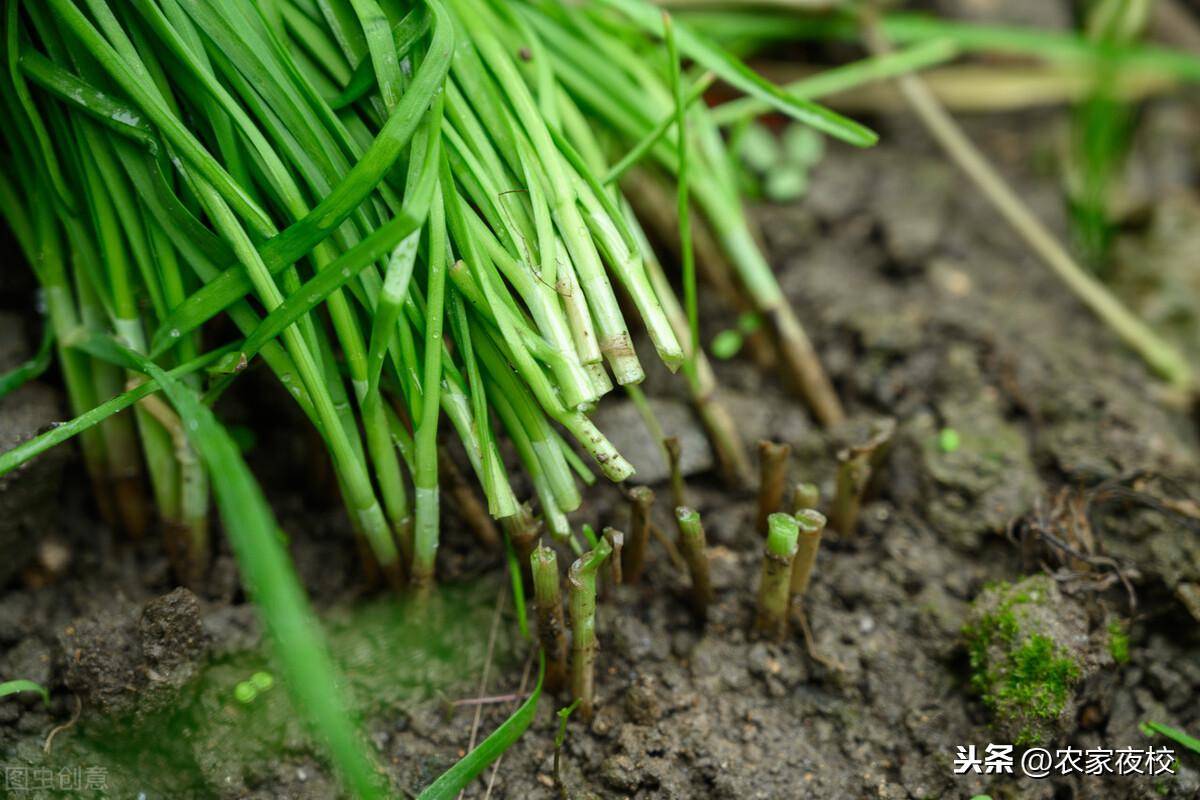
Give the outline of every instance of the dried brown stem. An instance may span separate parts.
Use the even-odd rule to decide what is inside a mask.
[[[529,566],[541,532],[542,521],[533,515],[529,503],[523,503],[518,510],[517,514],[502,519],[501,523],[511,543],[522,570],[522,576],[527,586],[534,579]]]
[[[799,482],[793,487],[792,500],[792,513],[797,514],[806,509],[818,509],[820,502],[820,489],[815,483]]]
[[[465,478],[455,462],[444,447],[439,446],[438,451],[439,468],[442,490],[448,492],[456,511],[479,543],[489,550],[496,551],[502,548],[502,540],[494,522],[485,505]]]
[[[868,438],[861,443],[842,449],[838,454],[839,463],[836,480],[836,492],[831,511],[830,527],[838,531],[842,536],[849,537],[854,534],[863,497],[870,482],[874,470],[885,456],[895,429],[895,421],[889,418],[875,422]]]
[[[681,459],[682,455],[680,442],[677,437],[672,436],[663,439],[663,446],[668,458],[668,462],[673,506],[677,508],[686,505],[686,486],[682,472]]]
[[[792,565],[791,592],[793,597],[802,597],[806,594],[811,578],[824,529],[827,521],[821,513],[812,509],[804,509],[794,514],[799,526],[799,531],[797,553]]]
[[[767,535],[769,515],[779,510],[782,505],[788,464],[791,450],[790,444],[763,440],[758,444],[759,456],[760,478],[755,527],[760,534]]]
[[[614,559],[614,563],[622,562],[625,582],[636,585],[640,580],[644,569],[647,546],[650,534],[651,512],[656,494],[647,486],[636,486],[629,492],[630,506],[630,534],[620,559]]]

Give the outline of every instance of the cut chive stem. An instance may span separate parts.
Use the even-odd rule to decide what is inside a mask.
[[[786,632],[793,564],[798,548],[799,523],[794,516],[780,512],[769,516],[769,530],[764,550],[764,556],[757,600],[757,609],[755,629],[768,638],[781,641]]]
[[[585,553],[571,565],[568,574],[570,619],[572,631],[572,654],[571,677],[572,697],[579,702],[579,713],[583,719],[588,720],[592,717],[594,709],[594,683],[595,661],[598,648],[595,627],[596,603],[596,583],[599,570],[612,551],[610,543],[604,539],[599,539],[590,551]]]
[[[622,563],[622,552],[625,540],[625,533],[611,527],[605,527],[602,533],[603,539],[607,541],[612,550],[612,556],[610,560],[611,571],[610,576],[613,585],[621,585],[624,581]]]
[[[672,436],[663,440],[663,446],[668,458],[669,478],[673,504],[675,508],[686,506],[686,486],[682,472],[681,461],[682,455],[680,442],[677,437]]]
[[[853,537],[856,530],[859,513],[864,496],[871,481],[874,468],[885,455],[895,429],[895,421],[889,418],[873,423],[869,435],[862,442],[839,450],[837,457],[836,490],[831,509],[830,526],[844,537]]]
[[[764,440],[759,442],[759,485],[757,497],[757,510],[755,528],[762,535],[767,535],[769,526],[768,520],[770,515],[780,510],[782,506],[791,448],[790,444]]]
[[[798,524],[798,541],[797,552],[793,563],[791,577],[791,593],[793,597],[803,598],[807,591],[815,564],[822,536],[826,523],[826,518],[818,511],[808,508],[796,512],[794,516]]]
[[[630,511],[630,533],[622,557],[622,565],[625,583],[639,584],[645,565],[647,546],[650,535],[651,513],[656,494],[647,486],[636,486],[629,491]]]
[[[675,513],[679,535],[679,548],[687,565],[691,583],[690,600],[692,609],[697,618],[702,621],[707,618],[708,606],[713,600],[706,537],[699,512],[687,507],[681,506],[675,509]]]
[[[802,510],[817,509],[820,503],[820,489],[816,484],[807,482],[797,482],[793,488],[791,509],[793,514],[800,514]]]
[[[552,694],[559,692],[565,686],[567,671],[567,637],[560,586],[561,580],[555,551],[545,546],[539,546],[529,555],[536,607],[539,642],[546,656],[545,688]]]

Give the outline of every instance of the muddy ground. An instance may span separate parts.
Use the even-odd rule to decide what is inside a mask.
[[[853,538],[827,536],[807,603],[817,659],[797,632],[776,645],[749,635],[762,542],[752,529],[753,497],[721,487],[674,380],[653,368],[645,386],[694,457],[689,489],[709,532],[716,601],[702,630],[683,602],[684,578],[657,547],[642,586],[612,589],[599,609],[598,712],[590,724],[572,720],[562,754],[562,780],[568,796],[612,798],[952,798],[986,792],[997,798],[1193,798],[1200,794],[1200,758],[1181,752],[1176,776],[1035,779],[952,775],[955,746],[1008,741],[974,691],[963,631],[972,601],[991,583],[1048,574],[1058,596],[1055,613],[1090,641],[1116,619],[1130,631],[1128,663],[1098,655],[1053,742],[1083,748],[1146,747],[1139,723],[1150,720],[1200,732],[1200,627],[1181,601],[1200,579],[1196,505],[1200,461],[1195,424],[1182,406],[1036,261],[909,119],[875,119],[885,144],[866,153],[830,146],[803,201],[757,212],[769,252],[854,419],[843,431],[816,429],[790,392],[744,356],[718,364],[725,397],[748,442],[774,437],[793,445],[792,476],[833,489],[834,451],[862,422],[887,415],[898,420],[897,440]],[[36,679],[52,690],[49,710],[34,699],[0,700],[0,750],[13,797],[332,798],[337,792],[278,687],[246,705],[233,699],[234,685],[271,666],[225,550],[199,596],[175,592],[157,541],[130,544],[96,521],[77,458],[70,463],[51,519],[35,523],[43,546],[0,596],[0,678]],[[398,787],[414,794],[466,751],[477,707],[452,703],[479,695],[505,695],[529,689],[529,643],[519,638],[509,600],[497,618],[492,609],[506,590],[500,554],[480,553],[455,519],[447,520],[442,568],[452,589],[424,621],[362,587],[352,542],[319,466],[296,468],[312,445],[299,434],[267,433],[248,451],[288,533],[300,573],[329,622],[332,643],[369,736]],[[1165,101],[1150,107],[1133,168],[1149,202],[1122,233],[1119,252],[1141,254],[1121,268],[1151,311],[1156,288],[1136,278],[1151,253],[1185,252],[1151,240],[1163,207],[1193,209],[1195,112]],[[1067,230],[1055,156],[1065,117],[1049,113],[974,120],[970,131],[1056,232]],[[488,772],[467,791],[468,797],[552,798],[556,698],[543,700],[531,729],[505,754],[489,791]],[[11,776],[40,768],[101,770],[106,790],[53,793],[13,789]],[[624,527],[628,514],[615,488],[600,485],[574,519]],[[704,295],[705,338],[734,323],[728,309]],[[480,739],[516,706],[513,700],[481,705]],[[255,423],[234,393],[223,415]],[[665,486],[658,486],[658,523],[669,531]],[[44,748],[49,731],[71,720],[78,704],[82,717]],[[600,417],[634,419],[616,398]],[[958,433],[958,447],[945,447],[945,429]],[[265,377],[242,397],[270,390]],[[633,421],[625,438],[645,440]]]

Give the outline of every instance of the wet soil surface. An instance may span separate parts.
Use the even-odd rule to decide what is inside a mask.
[[[971,607],[989,585],[1042,574],[1053,602],[1021,620],[1059,641],[1081,676],[1045,734],[1049,747],[1120,748],[1170,744],[1138,731],[1146,719],[1200,732],[1200,626],[1187,609],[1200,598],[1200,552],[1196,503],[1200,460],[1194,423],[1141,365],[1056,282],[908,120],[878,120],[886,144],[864,154],[831,146],[803,201],[757,214],[773,261],[853,417],[841,430],[818,430],[788,390],[747,357],[718,364],[724,397],[748,442],[771,437],[793,445],[791,476],[832,492],[836,450],[868,421],[888,415],[897,421],[897,436],[852,537],[827,534],[806,603],[812,647],[796,629],[782,642],[763,642],[750,633],[763,542],[753,529],[754,497],[722,487],[676,381],[649,366],[646,388],[689,451],[689,499],[705,515],[716,599],[702,628],[687,611],[685,578],[657,547],[641,585],[611,587],[599,607],[598,709],[590,723],[572,719],[561,754],[561,789],[554,781],[555,712],[567,699],[543,700],[531,729],[466,793],[470,797],[730,798],[865,797],[1192,798],[1200,791],[1200,759],[1180,748],[1176,775],[1026,778],[952,774],[956,746],[1011,742],[1014,735],[980,700],[963,626],[989,612]],[[327,766],[309,745],[279,687],[247,703],[234,699],[235,686],[270,668],[228,552],[219,554],[206,587],[175,592],[158,542],[128,544],[96,522],[78,461],[70,463],[58,510],[43,532],[59,550],[32,554],[0,598],[0,678],[32,678],[51,688],[48,710],[35,697],[0,701],[0,763],[9,768],[100,768],[107,789],[65,796],[327,799],[336,795]],[[521,694],[531,687],[529,643],[519,638],[499,554],[480,553],[453,517],[447,520],[442,569],[453,588],[424,619],[363,589],[346,525],[318,468],[303,468],[304,437],[267,434],[250,453],[290,538],[300,574],[329,621],[330,638],[370,740],[399,788],[415,794],[513,711],[517,700],[455,706],[455,700]],[[970,130],[1044,219],[1065,232],[1060,182],[1035,168],[1052,154],[1062,117],[993,118]],[[614,487],[592,490],[576,520],[624,527],[629,513]],[[705,337],[735,323],[727,307],[703,296]],[[607,413],[644,441],[628,408],[615,398]],[[666,486],[658,485],[657,523],[670,531]],[[1110,641],[1114,624],[1129,635],[1127,660]],[[1174,118],[1187,113],[1168,105],[1150,110]]]

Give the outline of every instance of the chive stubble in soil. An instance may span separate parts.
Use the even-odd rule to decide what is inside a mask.
[[[598,648],[595,626],[597,577],[600,569],[612,552],[612,547],[606,539],[599,539],[593,548],[573,563],[568,571],[570,620],[572,631],[572,654],[571,675],[572,697],[579,702],[579,714],[585,719],[590,719],[594,710],[595,661]]]
[[[757,513],[755,526],[759,533],[766,536],[768,532],[768,519],[771,514],[779,511],[783,501],[788,462],[792,446],[783,442],[761,441],[758,447],[759,453],[760,479],[758,493]]]
[[[539,641],[546,658],[546,672],[545,679],[546,689],[552,694],[557,693],[565,684],[567,664],[567,643],[557,558],[554,550],[540,545],[531,555],[533,581],[535,596]]]
[[[791,581],[791,592],[794,597],[802,597],[806,594],[812,575],[826,522],[826,518],[818,511],[809,508],[798,511],[794,516],[798,525],[797,553],[793,562]]]
[[[625,544],[623,554],[623,571],[624,581],[633,585],[640,581],[645,564],[646,549],[650,534],[651,521],[650,516],[655,498],[654,492],[649,487],[639,486],[630,490],[630,534]]]
[[[792,565],[798,549],[799,524],[794,516],[783,513],[773,513],[769,518],[757,603],[755,629],[767,638],[781,640],[786,632],[791,584]]]
[[[690,601],[693,612],[700,621],[706,620],[713,593],[710,576],[706,537],[699,512],[687,507],[679,506],[675,511],[679,537],[679,549],[687,565],[690,579]]]

